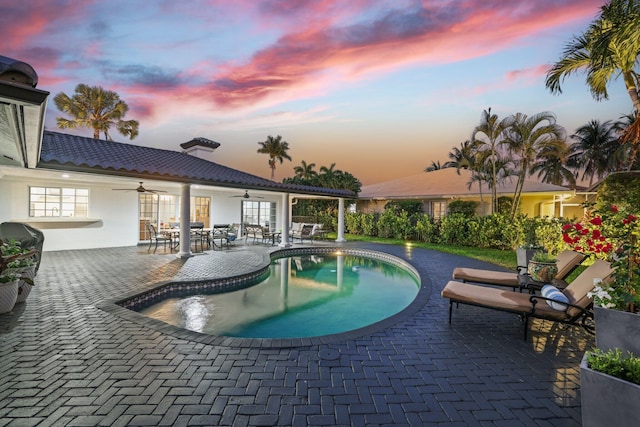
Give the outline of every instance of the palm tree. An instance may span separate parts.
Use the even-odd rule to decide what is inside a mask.
[[[570,148],[569,144],[550,144],[541,148],[537,155],[537,159],[530,169],[532,175],[536,173],[542,182],[557,185],[568,185],[575,189],[575,177],[571,170],[567,167]]]
[[[318,177],[320,181],[322,187],[329,188],[336,188],[337,180],[337,171],[334,169],[336,164],[332,163],[329,167],[323,166],[320,167],[320,173]]]
[[[618,121],[614,122],[612,126],[615,132],[620,136],[618,140],[621,144],[620,148],[616,151],[615,158],[611,163],[615,170],[629,170],[638,168],[638,163],[637,152],[640,147],[638,144],[633,144],[633,141],[640,141],[640,126],[635,126],[638,122],[638,115],[635,111],[621,117]]]
[[[582,175],[581,179],[589,178],[589,187],[593,184],[594,177],[600,179],[616,169],[616,160],[618,156],[618,151],[622,148],[615,134],[614,125],[609,121],[602,123],[598,120],[591,120],[590,122],[577,129],[571,137],[574,141],[571,147],[571,151],[568,159],[571,166],[575,171],[575,176],[578,178],[582,170]]]
[[[500,121],[496,114],[491,114],[491,108],[488,109],[483,111],[480,124],[475,127],[471,136],[471,140],[474,144],[478,144],[479,147],[483,147],[490,152],[488,159],[491,164],[491,172],[492,206],[492,213],[497,212],[497,191],[498,171],[497,165],[499,154],[499,149],[504,139],[504,133],[509,123],[504,119]]]
[[[585,71],[587,75],[586,82],[594,98],[598,100],[608,99],[607,85],[611,79],[621,75],[636,113],[640,112],[639,76],[635,69],[640,49],[640,0],[612,0],[602,6],[600,15],[594,20],[586,31],[567,44],[561,58],[547,73],[546,86],[553,93],[562,93],[561,84],[565,77],[578,72]],[[636,147],[640,142],[640,122],[636,119],[621,138],[622,142],[629,142]],[[638,152],[637,146],[631,153],[630,165],[632,165]]]
[[[106,90],[99,86],[89,86],[85,84],[78,84],[75,89],[75,93],[71,98],[63,92],[58,93],[54,98],[54,102],[57,108],[64,113],[70,114],[73,118],[69,119],[62,117],[57,117],[57,127],[73,129],[80,127],[92,128],[94,132],[94,139],[98,139],[102,131],[106,140],[112,140],[109,134],[109,129],[114,126],[123,136],[128,136],[131,140],[138,136],[138,120],[122,120],[128,111],[128,105],[122,100],[116,92]]]
[[[446,166],[441,165],[439,160],[438,162],[433,161],[432,160],[431,165],[424,169],[425,172],[429,172],[442,169]]]
[[[282,141],[282,138],[279,134],[277,137],[269,136],[266,141],[257,143],[262,146],[256,152],[269,155],[269,160],[268,162],[271,169],[271,180],[274,180],[276,165],[277,160],[282,164],[285,158],[291,161],[291,158],[288,154],[289,146],[286,141]]]
[[[453,147],[451,152],[448,155],[450,161],[446,163],[451,165],[450,167],[469,169],[468,159],[474,156],[477,151],[476,146],[469,140],[467,140],[461,143],[460,142],[460,147]]]
[[[556,153],[562,153],[567,151],[566,136],[564,128],[556,124],[556,116],[550,112],[542,112],[529,117],[522,113],[517,113],[508,120],[509,124],[505,131],[506,136],[504,142],[507,146],[515,166],[515,172],[518,177],[514,191],[514,197],[510,216],[514,218],[520,202],[523,187],[526,176],[533,174],[532,167],[538,159],[539,153],[544,150],[548,157]]]
[[[316,176],[317,176],[317,172],[313,168],[317,165],[314,163],[307,164],[303,159],[300,166],[295,166],[294,169],[295,176],[307,180],[311,179]]]

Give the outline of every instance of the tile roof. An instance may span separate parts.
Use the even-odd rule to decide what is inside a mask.
[[[363,186],[358,199],[415,198],[435,198],[457,196],[467,196],[479,194],[478,182],[474,182],[470,189],[468,184],[471,177],[471,172],[463,169],[458,172],[455,168],[446,168],[379,183]],[[572,191],[565,187],[528,180],[524,180],[523,193],[555,193]],[[513,194],[516,182],[515,178],[498,185],[497,192],[501,194]],[[485,184],[482,188],[483,194],[489,194],[490,190]]]
[[[354,198],[352,191],[280,183],[262,178],[181,152],[108,141],[44,130],[40,160],[37,168],[44,168],[113,175],[151,178],[179,182],[185,182],[245,189],[259,189],[318,195]]]

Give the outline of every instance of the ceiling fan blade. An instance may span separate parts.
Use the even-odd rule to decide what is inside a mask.
[[[112,189],[115,191],[135,191],[139,193],[150,193],[154,194],[159,193],[165,193],[166,191],[161,190],[157,190],[144,188],[143,183],[144,182],[139,182],[140,185],[136,188],[118,189]]]

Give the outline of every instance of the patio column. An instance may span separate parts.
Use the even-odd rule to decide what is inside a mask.
[[[178,258],[187,258],[193,256],[190,250],[190,184],[184,182],[181,187],[180,212],[180,230],[179,251],[177,255]]]
[[[338,229],[337,231],[338,235],[336,240],[335,241],[339,243],[346,242],[346,240],[344,237],[344,199],[339,197],[338,202],[339,200],[338,215]]]
[[[285,192],[282,196],[281,205],[281,211],[282,229],[281,240],[279,244],[280,247],[291,247],[291,243],[289,240],[289,234],[290,212],[291,208],[290,203],[290,194]]]

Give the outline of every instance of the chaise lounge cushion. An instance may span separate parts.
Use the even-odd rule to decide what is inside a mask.
[[[518,274],[511,272],[504,272],[461,267],[454,268],[453,277],[455,279],[467,282],[474,282],[495,284],[495,285],[511,287],[515,288],[519,287]]]
[[[532,305],[530,301],[531,295],[502,289],[481,286],[454,281],[449,281],[441,293],[443,298],[448,298],[454,301],[466,304],[482,306],[518,313],[530,313]],[[554,310],[546,304],[536,304],[535,309],[536,315],[561,320],[567,317],[565,312]]]
[[[471,282],[482,283],[515,288],[519,287],[518,273],[514,272],[504,272],[462,267],[454,268],[453,274],[453,278],[457,280],[461,280],[465,282]],[[557,279],[563,279],[571,273],[575,268],[586,257],[582,254],[574,251],[566,250],[557,255],[558,265],[558,273],[556,276]]]

